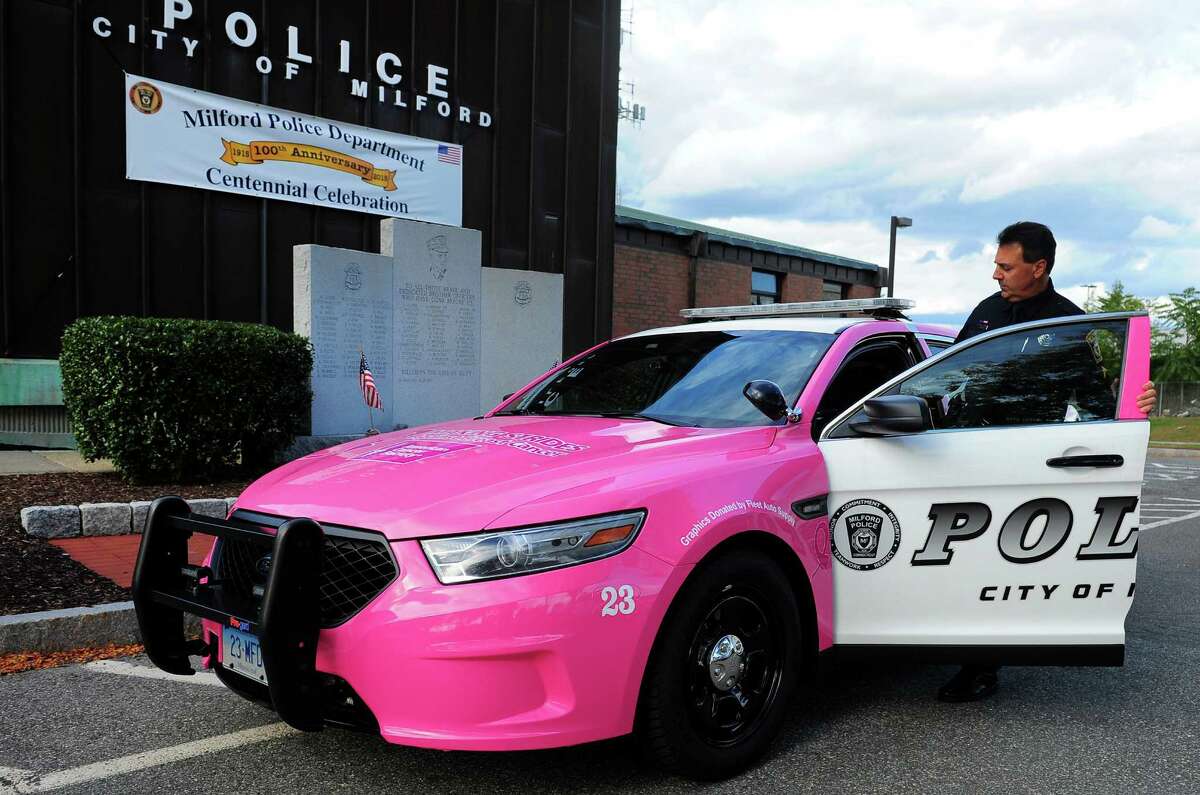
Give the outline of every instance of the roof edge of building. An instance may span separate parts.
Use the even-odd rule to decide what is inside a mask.
[[[705,225],[618,204],[615,211],[615,221],[616,225],[629,226],[688,238],[696,232],[704,232],[711,241],[781,255],[804,258],[837,266],[877,272],[883,269],[879,265],[780,242]]]

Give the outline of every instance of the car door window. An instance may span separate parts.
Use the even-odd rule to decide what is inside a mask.
[[[930,408],[934,429],[957,429],[1114,420],[1117,409],[1120,371],[1127,324],[1121,321],[1091,323],[1081,322],[1033,327],[1027,331],[1003,335],[947,352],[939,360],[889,389],[885,394],[913,395],[922,398]],[[848,423],[866,418],[861,410],[831,434],[840,437],[853,435]]]
[[[860,399],[882,384],[911,367],[915,360],[907,351],[905,346],[898,340],[870,341],[852,352],[827,387],[813,416],[812,435],[815,441],[827,424]]]

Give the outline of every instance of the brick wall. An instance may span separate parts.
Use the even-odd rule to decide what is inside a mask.
[[[683,321],[677,312],[687,307],[688,293],[688,259],[685,255],[620,245],[614,247],[613,316],[613,336],[618,337],[653,327],[677,325]]]
[[[688,273],[689,259],[685,254],[618,244],[614,247],[613,336],[618,337],[651,328],[681,324],[680,310],[688,307]],[[696,307],[739,305],[751,303],[751,268],[744,264],[702,259],[697,262]],[[817,301],[822,299],[823,280],[818,276],[790,273],[783,276],[781,290],[783,302]],[[880,293],[877,287],[851,285],[849,298],[875,297]]]
[[[849,291],[848,298],[852,299],[880,297],[880,288],[871,286],[861,285],[851,285]]]
[[[784,275],[782,289],[782,302],[787,303],[796,302],[817,301],[822,300],[823,288],[823,280],[815,276],[805,275],[794,273]]]
[[[739,264],[700,259],[697,266],[696,307],[744,305],[750,303],[751,291],[751,268]]]

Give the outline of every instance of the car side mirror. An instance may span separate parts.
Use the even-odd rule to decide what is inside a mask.
[[[863,409],[868,421],[851,422],[850,427],[856,434],[864,436],[891,436],[917,433],[932,429],[932,419],[928,406],[922,398],[909,395],[891,395],[870,399],[864,403]]]
[[[756,408],[773,421],[777,421],[786,417],[789,423],[798,422],[801,417],[800,411],[790,409],[781,389],[776,383],[768,380],[755,380],[747,383],[743,389],[743,394]]]

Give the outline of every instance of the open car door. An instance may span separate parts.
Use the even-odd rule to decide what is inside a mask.
[[[1007,664],[1122,664],[1125,619],[1134,595],[1140,493],[1150,424],[1134,403],[1149,372],[1149,318],[1143,313],[1109,313],[1060,318],[1005,328],[970,339],[898,376],[827,425],[818,442],[828,469],[831,542],[834,555],[834,639],[842,650],[907,651],[922,659]]]

